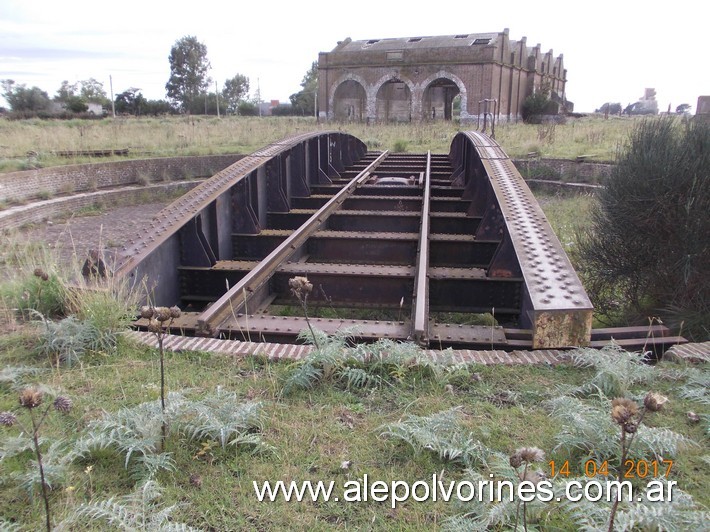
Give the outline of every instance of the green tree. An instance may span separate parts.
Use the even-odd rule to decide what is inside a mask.
[[[238,106],[238,114],[242,116],[258,116],[259,114],[258,104],[252,101],[241,101]]]
[[[144,108],[146,107],[147,101],[140,92],[141,89],[132,87],[116,95],[114,103],[116,112],[119,114],[128,114],[137,116],[143,114]]]
[[[83,113],[88,111],[88,107],[83,97],[78,96],[71,96],[64,102],[65,109],[73,113]]]
[[[685,103],[678,105],[676,108],[676,113],[679,114],[688,114],[690,110],[691,106],[690,104]]]
[[[220,115],[226,114],[227,108],[225,101],[220,97],[218,98],[215,92],[204,92],[192,100],[184,110],[191,114],[202,115],[200,114],[211,115],[217,115],[217,103],[219,99],[219,109]]]
[[[64,80],[61,85],[56,94],[53,100],[60,103],[68,103],[69,99],[77,95],[77,88],[78,88],[76,83],[72,84],[69,83],[68,80]]]
[[[673,118],[645,119],[636,126],[602,190],[598,194],[598,204],[593,213],[592,228],[580,237],[579,248],[585,284],[598,310],[614,314],[619,312],[638,317],[661,316],[664,322],[678,326],[684,321],[683,334],[699,341],[710,340],[710,184],[710,124],[697,121],[683,122]]]
[[[165,86],[168,98],[174,101],[184,110],[188,109],[191,102],[199,97],[205,92],[212,80],[206,75],[211,65],[207,58],[207,48],[193,36],[187,36],[178,40],[171,49],[169,58],[171,74],[169,79]]]
[[[157,116],[161,115],[174,114],[178,112],[176,108],[171,105],[171,103],[165,100],[147,100],[145,104],[144,110],[143,114]]]
[[[289,98],[292,105],[294,114],[313,116],[315,112],[316,104],[316,95],[318,87],[318,62],[314,61],[308,71],[305,75],[301,83],[302,91],[292,94]]]
[[[6,79],[1,81],[3,92],[3,96],[10,106],[13,112],[33,112],[35,113],[47,110],[51,104],[50,99],[47,93],[36,86],[29,89],[23,84],[16,84],[14,80]]]
[[[81,86],[80,95],[84,100],[86,102],[95,103],[103,105],[108,105],[110,102],[104,89],[102,83],[93,78],[88,78],[90,79],[80,81],[79,84]]]
[[[233,114],[237,113],[240,102],[245,99],[249,91],[249,78],[240,74],[236,74],[234,77],[225,81],[221,95],[227,106],[227,111]]]

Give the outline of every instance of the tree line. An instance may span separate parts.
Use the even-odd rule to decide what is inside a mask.
[[[113,101],[107,96],[104,84],[93,78],[72,83],[64,80],[54,96],[50,97],[47,92],[35,86],[29,88],[10,79],[1,80],[2,93],[15,117],[71,117],[109,114],[143,116],[171,114],[240,115],[259,115],[261,100],[259,90],[250,96],[250,81],[248,77],[238,73],[224,81],[219,92],[217,86],[208,75],[211,66],[207,53],[207,47],[194,36],[185,36],[176,41],[169,54],[170,76],[165,86],[166,100],[150,100],[144,97],[139,87],[131,87],[115,95]],[[290,104],[282,104],[271,110],[274,115],[302,115],[311,116],[315,113],[318,69],[317,61],[313,63],[301,82],[302,90],[290,96]]]

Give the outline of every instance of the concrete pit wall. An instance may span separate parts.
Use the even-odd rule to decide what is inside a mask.
[[[53,198],[57,196],[68,195],[130,185],[143,185],[158,182],[210,177],[243,157],[243,155],[217,155],[144,159],[63,166],[0,174],[0,204],[21,204],[32,200]]]

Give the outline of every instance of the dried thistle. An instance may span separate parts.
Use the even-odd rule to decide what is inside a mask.
[[[140,308],[140,314],[141,318],[147,319],[151,319],[153,317],[154,313],[154,308],[150,306],[146,305],[145,305]]]
[[[0,413],[0,426],[10,427],[14,425],[17,421],[17,417],[11,412],[5,412]]]
[[[19,394],[19,402],[21,406],[28,409],[32,409],[37,407],[41,405],[43,400],[43,394],[40,390],[33,388],[26,388]]]
[[[72,401],[68,397],[62,396],[58,396],[54,401],[53,405],[56,411],[60,412],[65,414],[71,411],[73,405]]]
[[[653,392],[648,392],[644,399],[644,405],[649,411],[655,412],[660,411],[665,403],[668,402],[668,398],[660,394]]]
[[[181,315],[181,309],[177,306],[173,306],[169,308],[170,314],[171,319],[176,319],[180,317]]]
[[[509,462],[511,466],[511,467],[516,468],[516,469],[522,465],[522,458],[520,454],[516,451],[516,452],[512,454],[509,458]]]
[[[632,434],[636,432],[639,426],[635,423],[627,423],[623,425],[623,430],[627,433]]]
[[[312,292],[313,286],[309,281],[307,277],[301,276],[297,276],[289,279],[289,286],[293,295],[300,299],[304,298]]]
[[[156,307],[154,317],[160,322],[166,322],[172,318],[171,313],[171,309],[167,307]]]
[[[159,321],[155,318],[151,318],[149,321],[148,326],[148,331],[154,333],[160,333],[161,331],[161,325]]]
[[[38,267],[36,267],[33,273],[35,277],[41,278],[45,273],[43,269]]]
[[[540,462],[544,461],[545,457],[545,453],[540,449],[536,447],[526,447],[518,450],[515,452],[520,454],[522,461],[529,463],[536,462]]]
[[[315,346],[319,350],[320,348],[308,316],[308,295],[312,292],[313,286],[305,276],[296,276],[289,279],[288,283],[292,294],[299,300],[303,309],[305,318]]]
[[[612,408],[611,415],[615,422],[620,425],[626,425],[638,412],[638,405],[632,400],[625,398],[616,398],[612,400]]]

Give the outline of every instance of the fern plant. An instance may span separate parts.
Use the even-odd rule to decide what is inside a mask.
[[[62,364],[69,367],[80,362],[82,357],[89,351],[112,349],[115,347],[116,339],[115,335],[102,332],[91,321],[82,321],[73,316],[69,316],[59,321],[50,320],[36,312],[32,314],[43,324],[40,328],[36,350],[39,355],[47,357],[56,366]]]
[[[672,499],[661,502],[652,502],[642,495],[636,500],[625,500],[619,503],[613,526],[615,531],[628,532],[639,530],[659,530],[672,531],[703,530],[710,517],[710,513],[698,507],[690,495],[675,486]],[[612,504],[604,499],[594,502],[589,501],[584,498],[573,502],[566,499],[562,490],[555,490],[557,496],[561,497],[561,509],[578,530],[606,530],[609,522],[609,514]],[[586,479],[577,479],[582,482]]]
[[[0,518],[0,531],[5,532],[19,532],[23,529],[20,525],[14,522],[8,521],[4,518]]]
[[[163,412],[159,401],[144,402],[133,407],[125,408],[113,413],[105,413],[103,417],[90,423],[87,432],[76,441],[73,454],[78,458],[85,458],[102,449],[113,449],[124,457],[124,467],[132,470],[132,474],[137,477],[150,478],[160,469],[174,470],[174,463],[169,453],[160,453],[164,419],[175,419],[187,401],[182,394],[173,392],[169,396],[169,408]]]
[[[0,371],[0,385],[8,385],[11,389],[19,391],[23,378],[29,375],[35,375],[41,372],[41,369],[28,366],[4,366]]]
[[[45,526],[48,532],[51,530],[51,516],[49,494],[49,490],[61,482],[65,473],[69,458],[67,454],[59,450],[64,448],[60,441],[50,445],[49,449],[43,451],[40,431],[52,408],[58,412],[65,414],[71,411],[72,402],[69,398],[62,396],[57,396],[52,403],[45,400],[48,388],[35,386],[24,388],[19,395],[19,404],[29,419],[29,423],[23,421],[10,411],[0,413],[0,426],[5,427],[19,426],[22,432],[31,443],[31,447],[35,455],[35,466],[28,472],[17,475],[22,486],[32,495],[37,485],[44,503],[45,517]],[[15,453],[24,447],[19,442],[14,441]]]
[[[178,508],[178,504],[160,507],[159,500],[162,495],[162,489],[156,481],[148,480],[137,488],[132,494],[120,497],[116,496],[105,499],[82,504],[77,508],[58,526],[56,530],[75,530],[75,525],[98,522],[102,522],[116,529],[128,531],[142,530],[147,531],[194,531],[199,529],[193,528],[184,523],[174,521],[172,514]]]
[[[263,412],[263,404],[259,402],[240,403],[236,394],[232,392],[227,392],[220,387],[215,393],[200,400],[191,402],[187,407],[178,427],[189,439],[203,441],[207,439],[217,441],[224,450],[227,445],[251,445],[262,450],[267,450],[271,449],[255,431],[262,429]]]
[[[461,411],[459,406],[426,416],[408,415],[404,420],[380,427],[380,435],[400,440],[409,444],[416,454],[422,451],[434,452],[441,460],[463,463],[466,467],[485,464],[492,451],[473,437],[472,433],[461,426]]]
[[[521,481],[518,471],[511,464],[510,458],[503,453],[491,451],[483,468],[467,468],[463,480],[471,482],[473,486],[491,486],[493,496],[487,491],[478,492],[468,501],[459,503],[461,513],[444,521],[443,529],[449,531],[478,531],[505,528],[518,531],[519,517],[519,502],[515,496],[509,497],[511,493],[515,494],[516,485]],[[550,507],[548,503],[536,498],[526,503],[526,523],[523,528],[527,530],[536,529],[537,525],[544,524]],[[498,494],[499,484],[501,497]]]
[[[344,330],[330,336],[317,329],[311,329],[307,332],[302,330],[298,335],[299,340],[312,342],[317,347],[304,359],[296,363],[295,368],[286,379],[282,391],[282,395],[287,395],[298,389],[310,389],[322,381],[331,381],[345,364],[347,343],[350,337],[350,331]]]
[[[178,392],[170,392],[164,412],[160,400],[143,403],[111,413],[105,413],[103,418],[91,422],[85,434],[76,441],[73,452],[75,458],[88,458],[101,449],[113,449],[123,457],[123,467],[131,470],[132,476],[138,480],[153,479],[159,470],[174,471],[175,464],[170,453],[162,452],[163,427],[166,422],[175,434],[183,435],[189,440],[216,440],[224,448],[228,445],[253,447],[260,450],[271,450],[258,433],[262,425],[262,404],[257,402],[240,403],[236,394],[219,389],[215,393],[200,400],[191,400]]]
[[[706,407],[710,405],[710,372],[706,366],[701,368],[693,368],[688,371],[686,383],[680,389],[679,393],[680,397],[687,399],[696,403],[702,407]],[[702,422],[706,436],[710,437],[710,414],[696,414],[693,412],[688,412],[688,417],[693,422]]]
[[[710,406],[710,371],[704,368],[701,369],[694,369],[689,372],[686,382],[680,389],[679,395],[683,398],[696,402],[701,405]]]
[[[650,383],[656,376],[656,371],[654,367],[648,364],[648,360],[643,356],[625,351],[616,345],[613,344],[602,349],[583,348],[572,351],[568,356],[575,367],[595,369],[595,375],[584,385],[567,392],[572,395],[588,396],[601,391],[606,397],[621,397],[626,396],[633,385]]]
[[[446,362],[435,362],[422,351],[420,347],[412,343],[382,339],[370,344],[359,344],[354,347],[349,345],[353,332],[349,330],[340,331],[330,336],[316,328],[309,331],[302,331],[298,338],[305,341],[313,341],[318,346],[303,360],[296,363],[284,383],[282,394],[286,395],[300,389],[309,389],[321,383],[333,383],[352,389],[374,387],[401,381],[413,374],[425,378],[439,378],[456,367]]]
[[[572,501],[567,498],[567,485],[573,481],[583,485],[591,480],[586,477],[557,477],[548,479],[552,495],[547,501],[537,497],[527,503],[527,525],[523,528],[530,530],[562,529],[596,531],[607,530],[612,504],[606,496],[592,503],[584,498]],[[690,495],[675,487],[672,500],[661,502],[651,502],[644,496],[622,501],[619,506],[614,525],[614,531],[655,530],[680,531],[691,530],[702,530],[709,517],[708,512],[697,505]],[[494,491],[495,496],[489,498],[489,493],[482,493],[465,503],[458,503],[461,513],[444,521],[442,529],[450,532],[477,531],[500,529],[518,530],[516,523],[517,503],[515,495],[511,499],[507,486],[501,489],[502,498]],[[486,469],[467,469],[464,480],[469,481],[475,486],[488,486],[487,482],[507,482],[514,487],[521,479],[509,462],[509,458],[501,453],[495,452],[489,456]],[[605,477],[598,477],[604,482]]]
[[[562,427],[556,436],[557,444],[554,451],[562,449],[579,458],[581,463],[592,457],[600,462],[619,454],[618,428],[609,414],[612,402],[601,393],[587,400],[569,396],[564,396],[549,400],[544,403],[551,416],[562,423]],[[684,446],[694,446],[698,444],[683,435],[666,428],[651,427],[642,424],[638,426],[635,445],[630,451],[629,457],[634,459],[651,458],[659,459],[664,456],[676,456]]]
[[[47,449],[42,453],[42,473],[41,475],[37,459],[30,460],[30,466],[23,471],[12,474],[17,483],[31,498],[42,491],[42,481],[50,491],[55,489],[65,484],[71,463],[71,454],[68,450],[66,444],[63,440],[58,440],[51,443]]]

